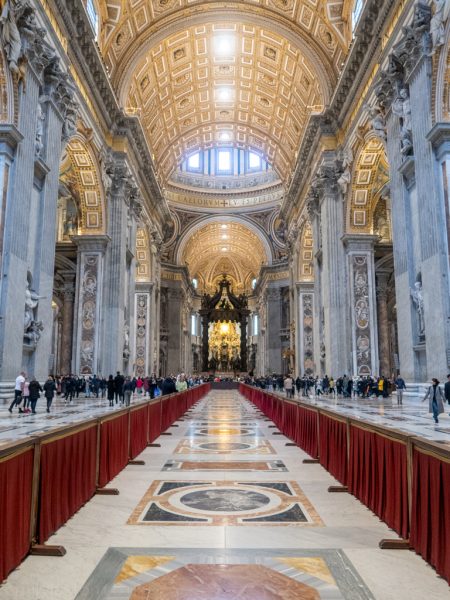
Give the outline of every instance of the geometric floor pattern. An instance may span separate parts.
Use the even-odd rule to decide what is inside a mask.
[[[199,461],[189,460],[191,461],[167,460],[161,471],[243,471],[288,472],[286,466],[281,460],[263,461]]]
[[[288,550],[204,549],[200,550],[140,548],[109,548],[100,562],[74,600],[183,600],[374,600],[372,595],[344,553],[339,550]]]
[[[322,526],[322,521],[310,502],[296,482],[209,481],[154,481],[128,520],[128,525],[211,525],[215,526],[234,525],[259,525]]]

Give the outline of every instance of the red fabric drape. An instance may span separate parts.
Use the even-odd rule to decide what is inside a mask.
[[[153,443],[160,435],[161,431],[161,400],[159,399],[149,404],[149,434],[148,432],[149,443]]]
[[[297,405],[290,402],[284,402],[283,420],[281,432],[285,435],[292,440],[294,440],[296,436],[298,424],[297,425],[298,414]]]
[[[101,422],[100,443],[100,454],[99,477],[98,485],[102,487],[112,480],[127,464],[129,456],[128,429],[128,414],[124,414],[110,420]]]
[[[343,485],[347,485],[347,468],[348,464],[347,455],[347,423],[329,417],[321,413],[319,416],[319,452],[320,464],[334,477]]]
[[[0,582],[4,580],[11,571],[18,566],[28,553],[31,544],[30,533],[32,487],[33,471],[34,449],[31,448],[10,458],[1,459],[0,464]]]
[[[350,492],[354,495],[403,538],[407,539],[409,531],[408,497],[407,456],[406,444],[394,440],[364,429],[352,425],[350,429],[350,451],[348,483]]]
[[[298,446],[313,458],[318,458],[318,412],[315,410],[310,410],[299,405],[298,410],[297,430],[294,439]]]
[[[161,432],[166,431],[169,427],[171,423],[171,397],[165,396],[167,397],[162,397],[161,404]]]
[[[97,437],[97,423],[93,426],[47,443],[43,443],[41,449],[40,476],[40,487],[38,521],[38,533],[39,543],[43,543],[72,516],[94,495],[96,488],[96,459]]]
[[[450,583],[450,489],[450,464],[438,458],[420,451],[415,447],[413,454],[412,510],[410,542],[415,551],[434,567],[438,573]]]
[[[133,459],[141,453],[146,448],[148,441],[148,416],[149,406],[148,404],[138,409],[130,411],[130,458]]]

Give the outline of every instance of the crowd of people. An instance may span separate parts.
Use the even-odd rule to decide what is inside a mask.
[[[294,398],[296,394],[300,397],[321,396],[351,398],[388,398],[395,390],[396,394],[397,405],[401,406],[403,402],[403,397],[407,387],[404,379],[399,375],[391,379],[381,376],[377,377],[367,376],[351,376],[344,375],[335,379],[326,375],[322,378],[307,375],[295,377],[291,375],[283,376],[274,374],[264,377],[246,377],[245,382],[271,392],[284,392],[287,398]],[[444,404],[446,400],[450,405],[450,374],[447,374],[447,381],[442,389],[437,378],[433,378],[425,396],[422,401],[429,400],[429,412],[433,414],[434,422],[438,423],[438,416],[444,412]]]
[[[15,380],[14,398],[8,409],[11,414],[16,407],[19,413],[27,413],[36,414],[37,403],[42,394],[46,401],[46,409],[49,413],[55,397],[60,397],[65,403],[70,405],[74,399],[95,397],[102,399],[106,398],[109,402],[109,406],[129,406],[133,397],[148,397],[152,399],[159,396],[183,391],[193,386],[203,383],[203,378],[182,373],[176,376],[171,374],[164,378],[153,374],[145,377],[127,376],[118,371],[114,377],[111,373],[108,378],[95,375],[89,376],[78,376],[71,374],[62,377],[50,375],[42,386],[34,377],[28,378],[25,372],[21,372]]]

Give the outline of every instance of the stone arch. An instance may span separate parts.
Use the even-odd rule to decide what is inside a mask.
[[[145,227],[138,227],[136,235],[136,282],[150,282],[152,275],[152,262],[151,251],[148,233]]]
[[[347,223],[346,227],[347,233],[372,233],[373,211],[380,193],[389,181],[389,172],[387,160],[383,143],[380,139],[370,135],[358,153],[353,172],[350,190],[347,197]]]
[[[78,226],[78,232],[82,234],[101,234],[106,232],[106,218],[104,192],[95,155],[82,134],[78,133],[68,142],[62,162],[64,173],[70,180],[77,192],[80,203],[80,222]]]
[[[313,251],[313,234],[311,225],[309,221],[305,221],[303,225],[299,239],[299,248],[298,263],[297,282],[312,282],[314,279],[313,258],[314,260]]]

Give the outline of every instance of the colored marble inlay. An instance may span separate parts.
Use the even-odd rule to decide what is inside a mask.
[[[373,600],[373,597],[343,551],[330,549],[298,550],[232,549],[173,549],[169,557],[165,549],[136,548],[110,548],[78,594],[75,600],[181,600],[317,600],[321,599],[338,600]]]
[[[129,525],[162,525],[185,524],[220,525],[290,525],[323,526],[322,521],[312,505],[296,482],[231,482],[227,481],[183,482],[174,482],[154,481],[128,520]]]
[[[194,461],[184,461],[169,460],[165,464],[162,470],[165,471],[252,471],[275,472],[284,472],[288,471],[283,461]]]
[[[234,442],[226,440],[222,440],[211,442],[202,442],[198,440],[190,439],[185,439],[180,442],[174,450],[174,454],[246,454],[259,455],[276,454],[275,450],[269,442],[260,438],[254,438],[244,442]]]

